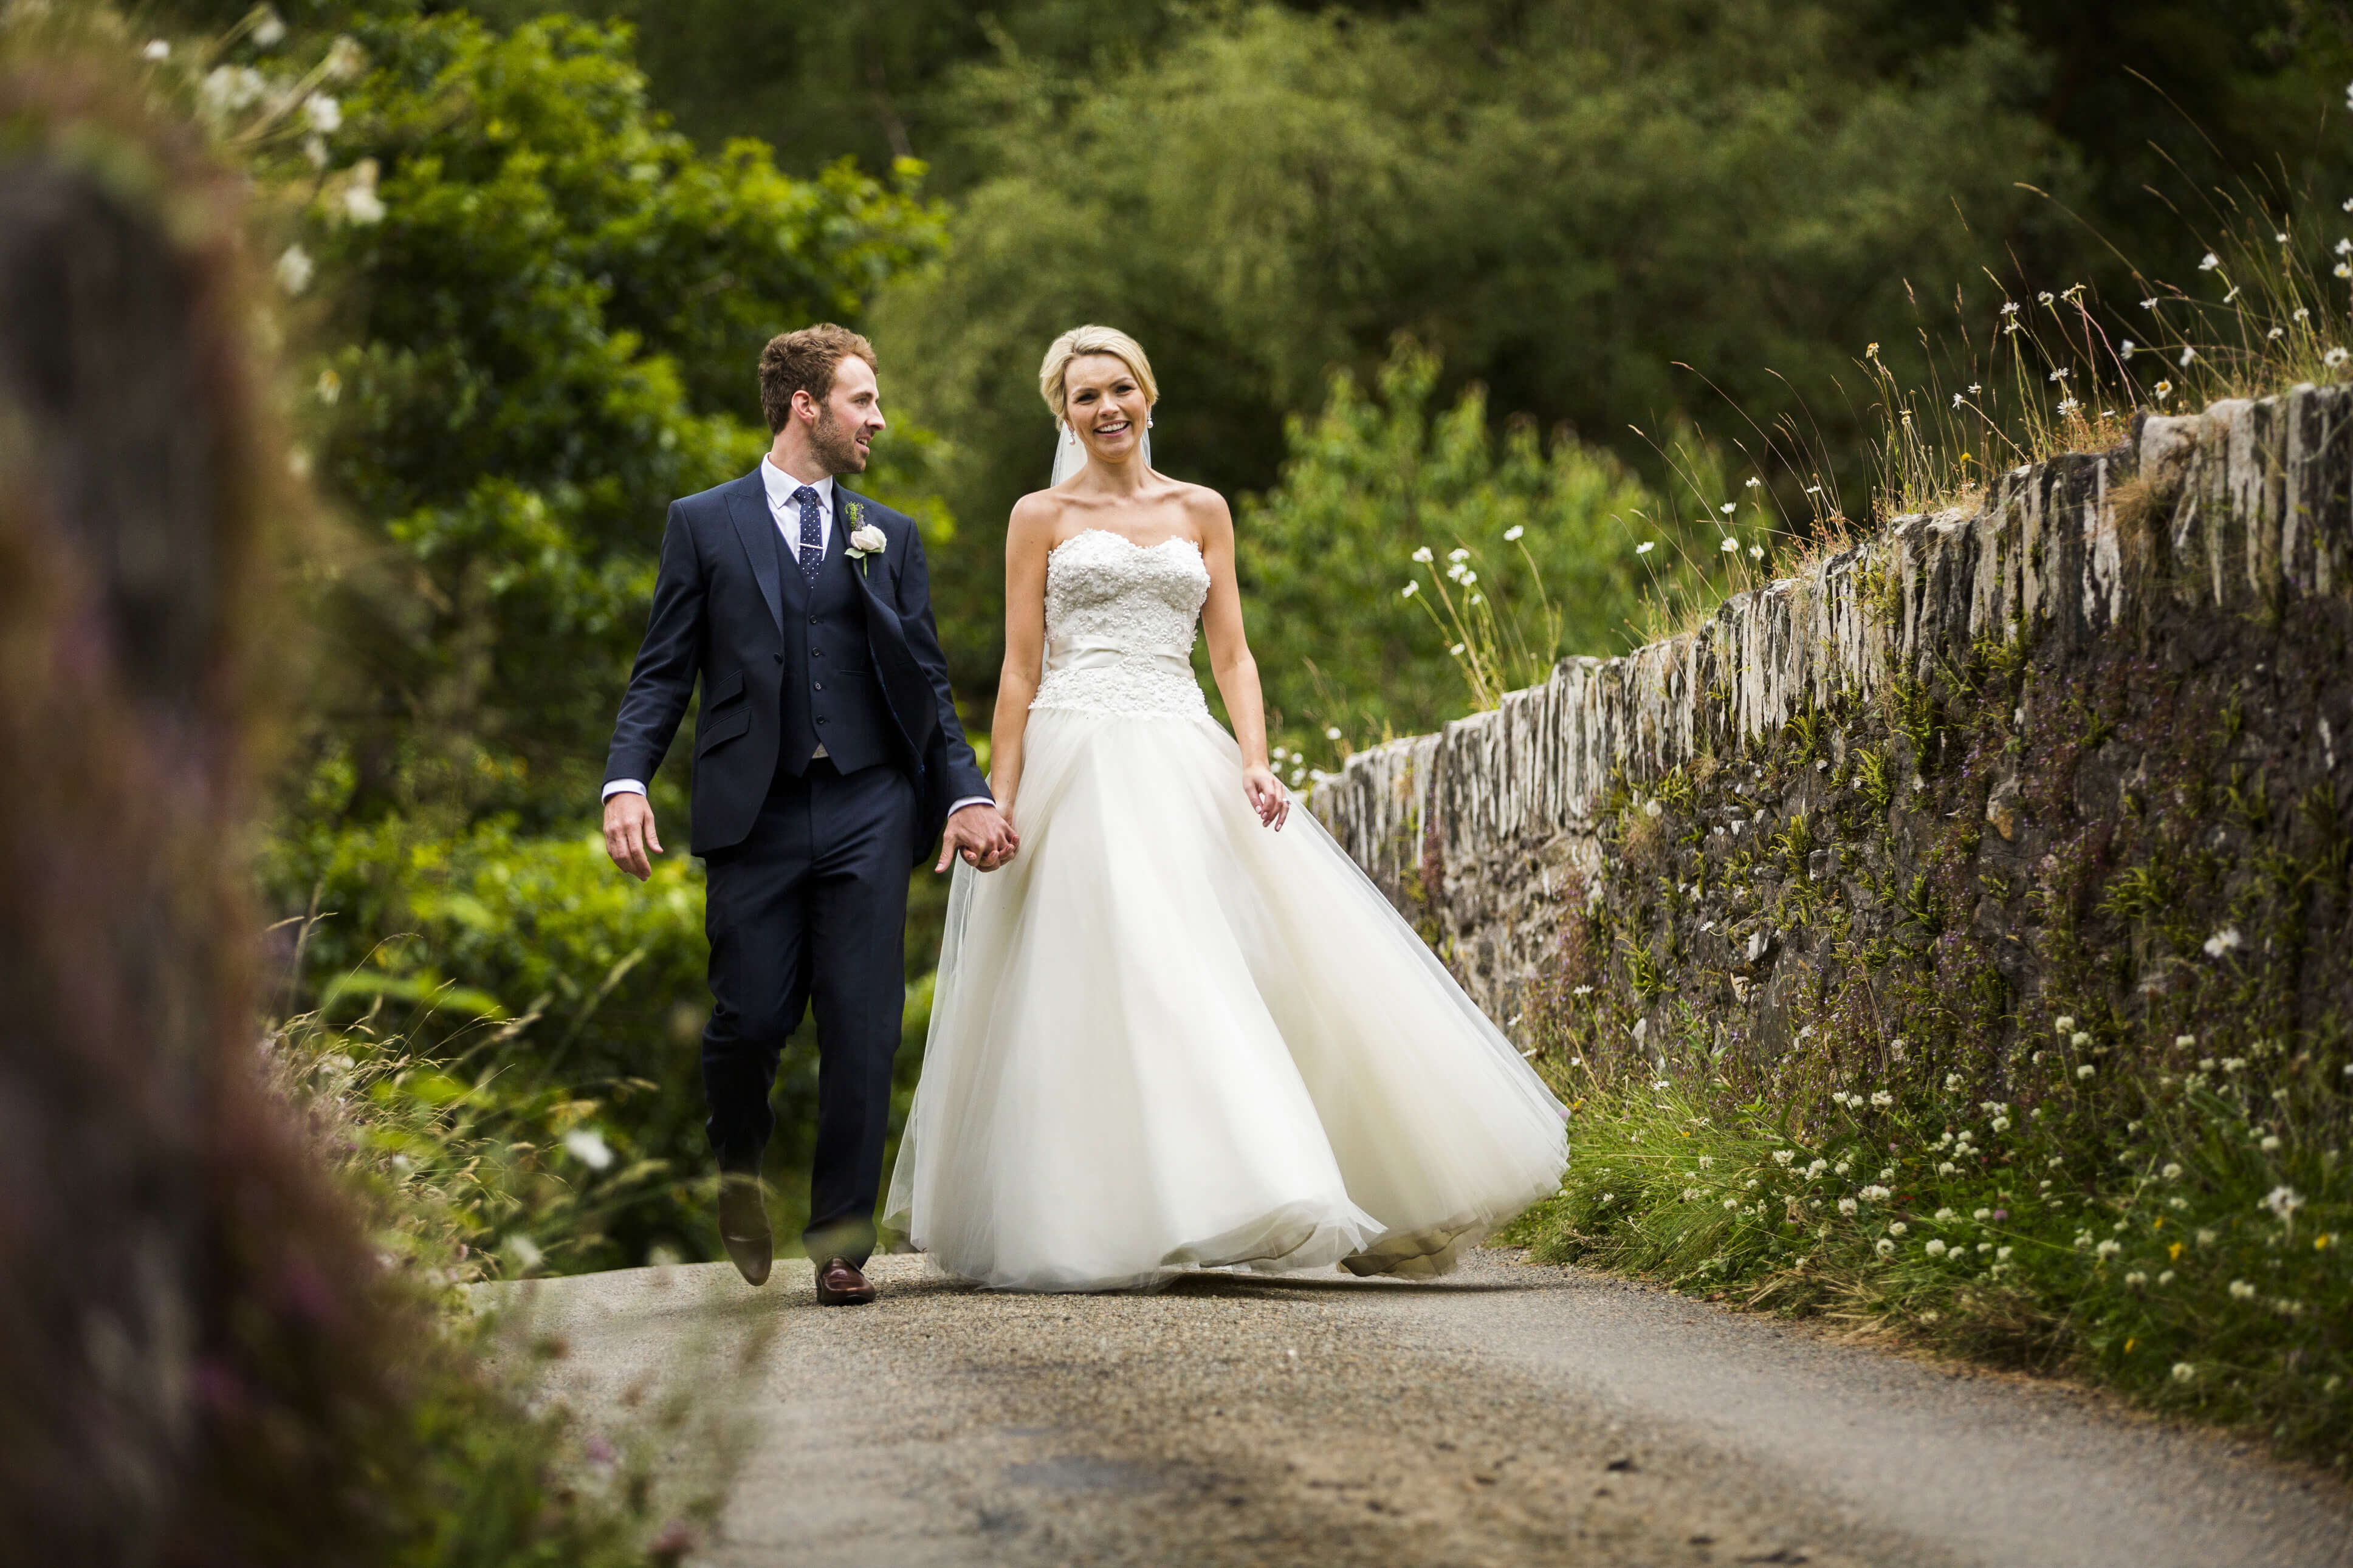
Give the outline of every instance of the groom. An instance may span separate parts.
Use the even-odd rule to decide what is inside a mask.
[[[819,1054],[818,1129],[806,1242],[823,1304],[859,1304],[875,1298],[860,1270],[875,1245],[872,1226],[904,996],[902,941],[909,868],[938,833],[937,871],[957,855],[986,871],[1011,858],[1018,840],[994,803],[956,717],[931,609],[923,546],[909,518],[849,491],[839,478],[864,471],[871,441],[883,429],[873,349],[862,336],[829,323],[776,336],[759,359],[760,395],[775,441],[754,472],[670,505],[650,618],[617,718],[606,767],[604,836],[614,862],[642,880],[661,847],[645,791],[702,681],[692,780],[691,851],[705,860],[712,1011],[701,1050],[710,1138],[721,1173],[719,1224],[727,1253],[752,1285],[767,1279],[773,1245],[758,1173],[772,1125],[769,1099],[782,1046],[813,1001]]]

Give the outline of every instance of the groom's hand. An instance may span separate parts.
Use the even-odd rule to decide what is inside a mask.
[[[620,791],[605,801],[603,831],[608,854],[618,868],[643,882],[649,877],[651,868],[648,852],[662,854],[652,810],[645,795],[632,791]]]
[[[982,803],[967,805],[952,814],[946,824],[934,873],[945,871],[957,855],[981,871],[992,871],[1011,859],[1018,849],[1018,839],[1009,821],[995,805]]]

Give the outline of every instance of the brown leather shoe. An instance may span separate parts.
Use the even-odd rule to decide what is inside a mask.
[[[869,1304],[877,1299],[877,1291],[858,1268],[839,1257],[834,1257],[823,1263],[816,1271],[816,1289],[818,1304],[829,1306]]]
[[[730,1175],[723,1177],[718,1198],[719,1226],[723,1247],[747,1283],[756,1287],[765,1283],[772,1270],[773,1239],[760,1181],[752,1177]]]

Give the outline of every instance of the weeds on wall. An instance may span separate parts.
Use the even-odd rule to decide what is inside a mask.
[[[1546,1258],[1586,1258],[1744,1304],[1845,1317],[2014,1364],[2084,1372],[2164,1407],[2258,1426],[2291,1450],[2342,1466],[2353,1453],[2352,1234],[2353,996],[2340,954],[2353,934],[2345,809],[2305,721],[2346,633],[2340,606],[2306,605],[2275,629],[2242,623],[2192,670],[2128,645],[2059,670],[2021,641],[1982,644],[1968,661],[1877,700],[1799,713],[1770,744],[1699,762],[1609,799],[1604,878],[1571,912],[1525,1016],[1541,1064],[1577,1110],[1576,1153],[1561,1196],[1523,1219],[1514,1235]]]

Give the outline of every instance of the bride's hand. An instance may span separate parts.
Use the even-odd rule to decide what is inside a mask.
[[[1262,825],[1279,830],[1287,819],[1290,804],[1289,794],[1269,768],[1262,764],[1250,764],[1244,769],[1244,786],[1247,798]]]

